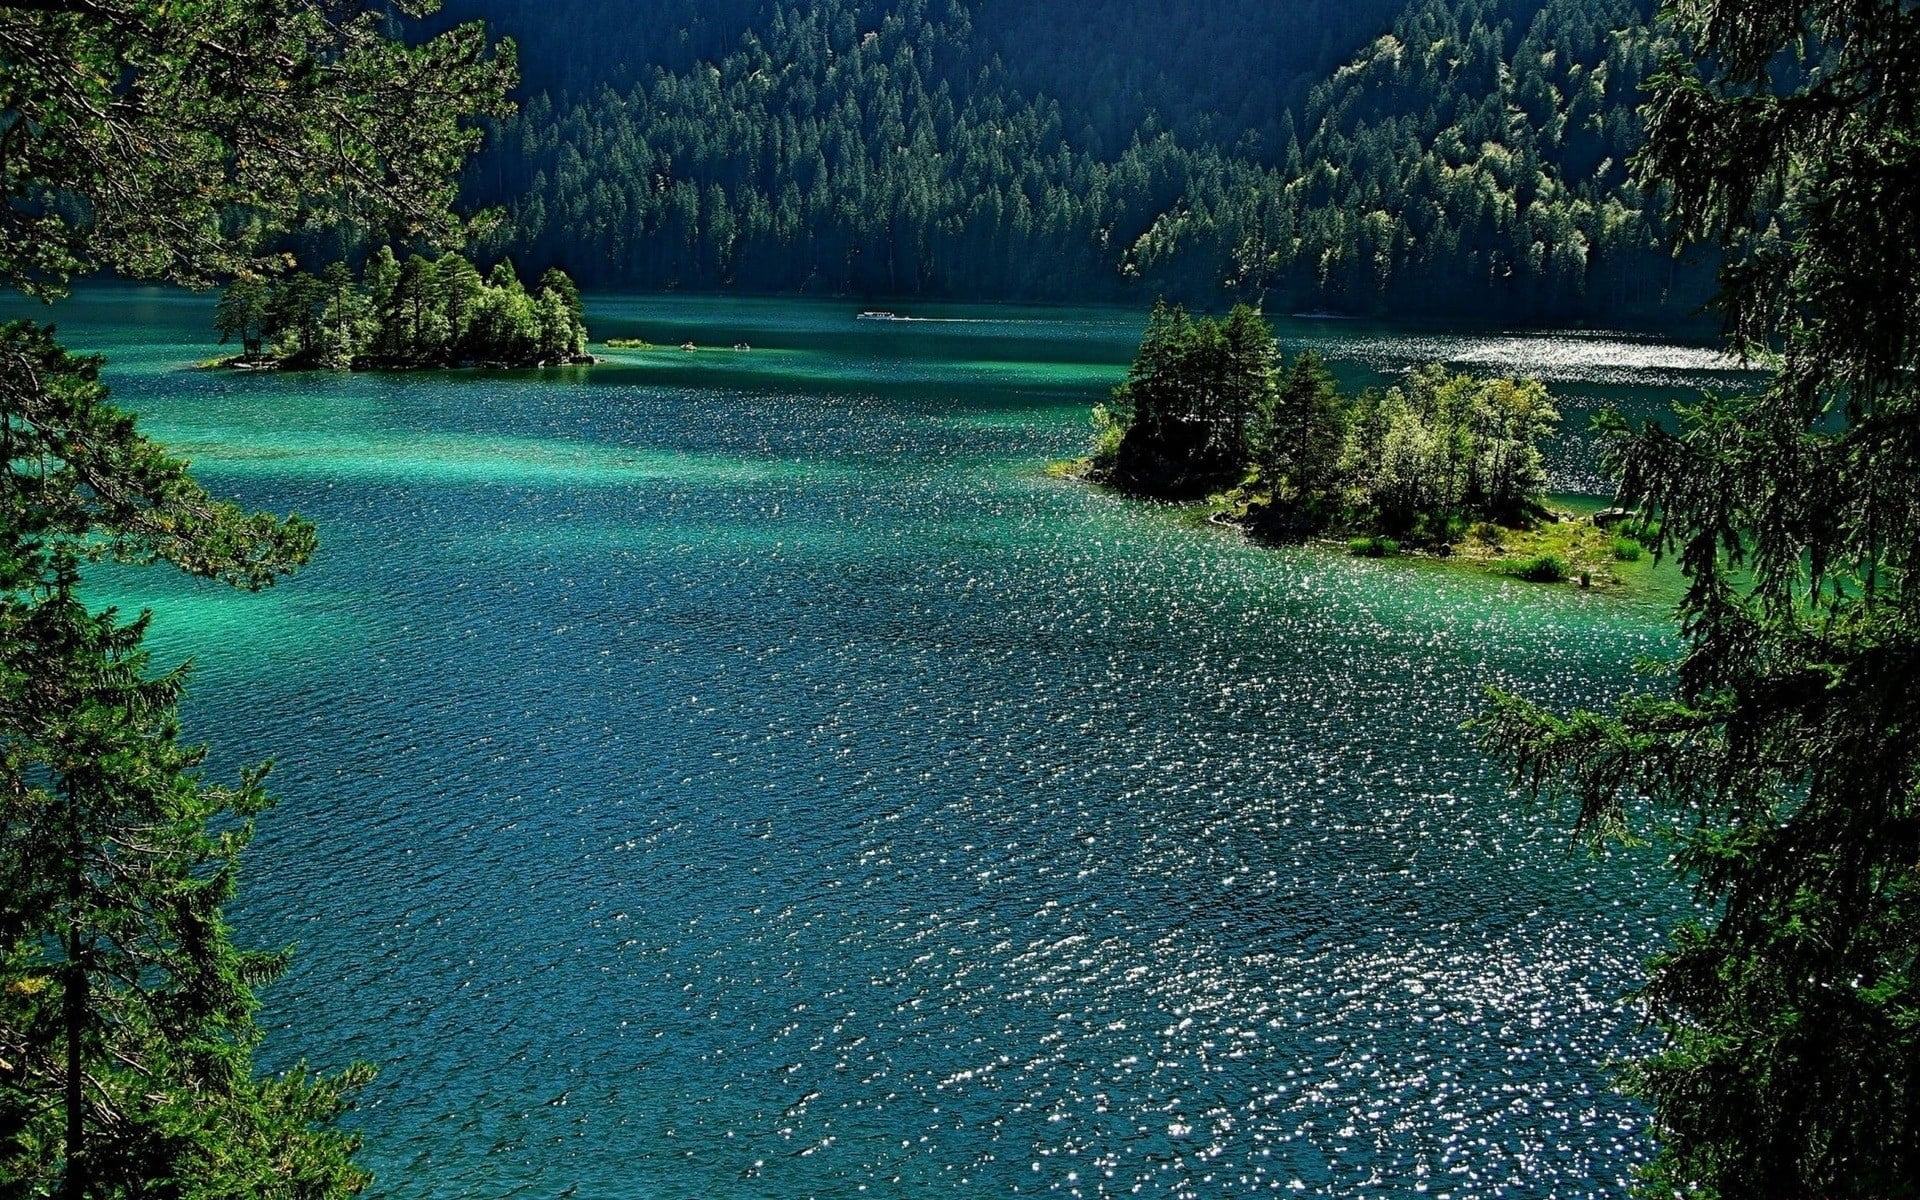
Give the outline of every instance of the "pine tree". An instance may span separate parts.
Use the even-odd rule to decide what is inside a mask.
[[[350,1159],[359,1139],[331,1128],[351,1093],[372,1077],[364,1065],[324,1079],[299,1070],[276,1079],[255,1078],[249,1058],[259,1039],[254,991],[284,970],[286,954],[240,951],[220,913],[232,897],[251,817],[267,807],[260,769],[244,774],[237,788],[206,784],[197,773],[205,751],[179,745],[175,708],[186,682],[183,670],[155,676],[141,646],[146,617],[122,625],[113,612],[91,613],[74,597],[79,577],[72,549],[55,552],[51,584],[0,606],[0,707],[9,728],[0,876],[8,882],[0,908],[0,1174],[19,1195],[147,1196],[154,1180],[188,1180],[192,1195],[283,1197],[352,1195],[368,1178]]]
[[[1920,385],[1920,73],[1913,70],[1920,9],[1893,1],[1701,0],[1671,7],[1668,18],[1690,57],[1674,56],[1653,84],[1643,176],[1668,190],[1680,233],[1726,247],[1720,303],[1735,351],[1778,355],[1774,381],[1753,395],[1709,398],[1683,411],[1678,430],[1612,421],[1622,502],[1644,510],[1648,536],[1686,575],[1672,692],[1631,697],[1614,714],[1559,716],[1501,694],[1483,727],[1533,791],[1571,794],[1583,836],[1626,836],[1651,821],[1673,841],[1673,866],[1696,887],[1705,915],[1682,926],[1652,965],[1640,998],[1666,1041],[1626,1079],[1652,1106],[1660,1151],[1647,1182],[1663,1194],[1734,1198],[1885,1197],[1920,1195],[1920,690]]]
[[[318,278],[305,271],[294,271],[278,281],[272,290],[270,329],[277,342],[276,351],[282,358],[300,361],[317,361],[324,352],[324,309],[328,298],[326,285]]]
[[[560,296],[573,321],[577,323],[584,321],[584,307],[579,290],[570,276],[558,267],[552,267],[543,273],[538,284],[538,291],[553,291]]]
[[[1256,419],[1272,407],[1279,354],[1271,327],[1259,313],[1248,304],[1235,305],[1219,327],[1223,356],[1221,388],[1224,398],[1221,417],[1222,430],[1218,438],[1224,453],[1243,464],[1253,455]]]
[[[1308,350],[1296,356],[1282,374],[1263,418],[1257,460],[1265,486],[1279,499],[1283,496],[1293,505],[1323,507],[1337,487],[1348,430],[1347,406],[1331,374],[1318,354]]]
[[[371,353],[382,363],[407,366],[429,365],[445,361],[452,334],[439,284],[439,274],[431,261],[420,255],[410,255],[401,268],[382,308],[378,309],[379,331]]]
[[[313,528],[218,502],[106,400],[97,361],[70,356],[43,326],[20,321],[0,328],[0,1097],[0,1185],[12,1196],[97,1200],[157,1196],[330,1200],[360,1190],[366,1175],[349,1161],[356,1141],[332,1126],[365,1070],[264,1079],[254,1073],[254,989],[276,975],[285,957],[238,950],[223,919],[249,817],[265,805],[259,770],[223,788],[200,778],[201,751],[179,745],[173,712],[185,675],[153,673],[140,648],[146,622],[88,610],[76,596],[80,564],[103,557],[157,563],[247,588],[263,588],[310,557]],[[466,226],[450,209],[455,171],[477,142],[474,115],[505,116],[512,57],[492,54],[478,25],[402,42],[385,5],[213,0],[183,8],[128,0],[0,5],[0,75],[9,116],[0,221],[0,285],[38,295],[57,295],[74,273],[98,269],[192,284],[242,274],[221,308],[221,326],[257,353],[273,312],[244,273],[274,265],[256,258],[263,239],[291,226],[352,215],[431,239],[458,239]]]
[[[364,272],[364,280],[371,309],[375,314],[387,313],[392,308],[394,291],[398,284],[401,272],[400,263],[391,246],[383,244],[376,248],[369,257]]]
[[[73,358],[36,325],[0,327],[0,397],[6,401],[0,511],[0,867],[0,1177],[20,1181],[24,1195],[145,1195],[142,1181],[232,1172],[258,1195],[328,1176],[334,1195],[357,1190],[358,1174],[345,1164],[353,1141],[324,1128],[364,1070],[322,1080],[262,1081],[250,1072],[252,987],[272,978],[279,959],[237,952],[220,917],[245,830],[214,833],[220,813],[252,814],[265,804],[256,774],[233,790],[206,786],[195,775],[200,753],[177,745],[172,709],[185,677],[151,677],[139,645],[146,624],[88,612],[75,598],[80,561],[103,552],[130,561],[162,561],[243,587],[260,587],[306,560],[313,547],[313,528],[216,502],[108,401],[94,360]]]
[[[476,357],[472,345],[472,332],[478,306],[485,285],[478,271],[466,257],[457,253],[447,253],[435,263],[437,276],[435,287],[441,306],[441,318],[445,325],[449,357],[456,359],[466,359]]]
[[[317,360],[318,365],[333,368],[348,367],[360,352],[367,335],[367,299],[344,263],[336,262],[328,265],[321,275],[326,295],[322,312],[322,342]]]
[[[250,272],[241,275],[223,292],[216,306],[214,323],[223,343],[236,336],[241,340],[244,355],[250,358],[259,357],[272,323],[272,292],[265,280]]]

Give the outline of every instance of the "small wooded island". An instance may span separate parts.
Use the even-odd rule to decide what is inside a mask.
[[[360,279],[342,262],[331,263],[317,276],[302,269],[271,279],[249,274],[238,276],[218,301],[214,322],[223,343],[238,338],[244,352],[206,365],[242,369],[310,370],[315,369],[398,370],[476,366],[506,368],[592,363],[579,291],[565,272],[550,268],[529,292],[509,260],[500,261],[484,279],[474,264],[455,252],[432,259],[416,254],[401,262],[387,245],[370,255]]]
[[[1500,573],[1531,581],[1611,581],[1613,562],[1638,560],[1643,549],[1632,537],[1554,512],[1543,503],[1546,474],[1540,441],[1557,427],[1560,417],[1541,381],[1453,373],[1437,363],[1416,368],[1397,386],[1347,396],[1318,356],[1309,351],[1284,360],[1268,323],[1250,306],[1236,306],[1225,319],[1197,318],[1164,303],[1157,305],[1126,381],[1094,413],[1097,441],[1091,457],[1073,465],[1079,475],[1130,494],[1169,500],[1211,502],[1216,517],[1276,543],[1339,536],[1354,554],[1381,558],[1410,550],[1480,563]]]

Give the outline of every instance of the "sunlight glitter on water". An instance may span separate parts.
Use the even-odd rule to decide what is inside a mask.
[[[167,643],[205,664],[188,719],[226,766],[273,752],[283,805],[261,823],[240,918],[259,943],[301,943],[293,974],[269,994],[274,1059],[385,1064],[357,1117],[381,1196],[773,1197],[907,1194],[1585,1196],[1615,1193],[1645,1151],[1638,1108],[1609,1089],[1605,1062],[1642,1044],[1623,992],[1684,901],[1661,884],[1657,856],[1568,857],[1563,814],[1519,805],[1458,729],[1494,683],[1560,706],[1599,704],[1635,684],[1634,661],[1671,648],[1658,610],[1605,597],[1295,550],[1269,551],[1040,472],[1085,444],[1087,406],[1106,386],[1084,368],[1133,335],[1108,313],[1050,313],[1042,332],[1075,367],[1058,380],[980,364],[1034,364],[1033,327],[935,326],[838,345],[801,378],[502,377],[237,380],[160,368],[205,351],[151,303],[155,324],[113,334],[136,368],[114,381],[160,432],[186,434],[209,480],[249,502],[314,516],[327,545],[316,567],[268,597],[201,596]],[[615,306],[637,323],[738,324],[755,344],[811,335],[866,339],[831,305],[645,301]],[[1389,367],[1435,336],[1345,333],[1350,371]],[[1644,361],[1647,405],[1689,358]],[[1437,348],[1471,356],[1496,340],[1472,334]]]
[[[1697,387],[1707,380],[1724,381],[1740,372],[1740,364],[1719,349],[1671,344],[1656,339],[1580,331],[1564,331],[1495,336],[1385,336],[1347,341],[1335,338],[1330,344],[1333,354],[1387,366],[1435,361],[1510,375],[1537,377],[1550,384],[1608,384],[1644,387]]]

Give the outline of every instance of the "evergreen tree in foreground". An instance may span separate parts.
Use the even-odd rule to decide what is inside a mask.
[[[178,743],[175,710],[185,671],[152,676],[140,644],[147,622],[89,611],[76,597],[81,561],[104,554],[135,561],[165,559],[188,571],[256,589],[306,560],[314,545],[311,525],[247,513],[212,499],[105,399],[96,360],[74,359],[38,327],[19,322],[0,330],[0,381],[5,381],[7,470],[0,473],[0,1024],[0,1176],[10,1195],[137,1196],[170,1186],[183,1196],[325,1196],[355,1193],[366,1179],[347,1159],[357,1140],[326,1128],[369,1072],[359,1066],[332,1078],[255,1079],[249,1055],[258,1038],[253,990],[283,969],[285,955],[239,951],[219,911],[232,894],[248,818],[266,806],[259,770],[227,789],[197,776],[202,751]]]
[[[1578,831],[1589,838],[1630,837],[1642,821],[1666,825],[1677,869],[1708,907],[1654,960],[1640,997],[1666,1044],[1627,1075],[1628,1086],[1652,1104],[1660,1153],[1649,1174],[1650,1193],[1733,1198],[1879,1198],[1920,1196],[1920,689],[1920,219],[1920,8],[1901,0],[1678,0],[1667,16],[1700,59],[1671,61],[1653,85],[1644,177],[1671,190],[1673,221],[1686,238],[1719,242],[1729,254],[1720,300],[1733,348],[1778,363],[1772,384],[1755,395],[1705,399],[1684,413],[1679,430],[1615,426],[1622,501],[1643,506],[1688,580],[1679,612],[1685,645],[1668,694],[1631,697],[1613,714],[1558,717],[1503,694],[1483,726],[1534,792],[1567,792],[1579,803]]]
[[[104,558],[159,563],[244,588],[261,588],[307,561],[315,541],[311,526],[218,502],[105,398],[97,361],[70,356],[43,325],[22,321],[0,327],[0,1193],[8,1197],[325,1200],[359,1191],[367,1176],[349,1160],[357,1141],[331,1125],[368,1071],[258,1078],[253,1069],[255,989],[278,974],[286,957],[239,950],[223,918],[250,818],[266,805],[258,769],[227,788],[200,777],[201,750],[179,744],[175,711],[185,674],[153,674],[141,646],[146,621],[88,609],[76,594],[82,564]],[[256,255],[266,234],[349,215],[435,241],[460,237],[450,178],[478,142],[471,117],[504,114],[513,65],[472,25],[409,46],[393,38],[393,6],[353,1],[213,0],[181,7],[136,0],[41,0],[0,6],[0,286],[51,297],[76,273],[100,269],[191,284],[274,266]],[[279,293],[277,310],[247,288],[221,308],[222,327],[250,342],[268,321],[284,321],[306,341],[348,340],[365,319],[333,275]]]

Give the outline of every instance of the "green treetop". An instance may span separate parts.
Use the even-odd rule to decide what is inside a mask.
[[[239,338],[246,356],[252,357],[260,355],[267,329],[275,323],[272,292],[264,280],[251,272],[244,272],[223,293],[215,309],[214,326],[223,343],[232,338]]]
[[[1114,393],[1114,409],[1125,415],[1125,433],[1110,462],[1099,466],[1122,486],[1163,495],[1191,494],[1237,483],[1245,470],[1256,416],[1270,408],[1274,384],[1275,351],[1270,328],[1250,307],[1237,306],[1225,321],[1190,317],[1182,308],[1157,305],[1128,378]]]
[[[216,310],[216,326],[225,334],[248,314],[249,355],[256,355],[271,340],[274,360],[283,367],[396,369],[468,365],[533,366],[585,361],[588,338],[578,291],[564,271],[548,270],[536,292],[529,293],[507,263],[498,264],[485,281],[470,261],[455,252],[432,259],[414,254],[402,262],[384,245],[370,257],[362,286],[342,263],[329,266],[322,280],[299,270],[270,283],[245,275],[230,286]]]
[[[351,272],[344,263],[328,264],[321,276],[325,294],[322,304],[321,342],[317,346],[316,362],[320,365],[338,367],[349,365],[356,346],[362,345],[369,336],[370,317],[366,298],[356,285]]]
[[[1308,350],[1297,356],[1280,377],[1264,418],[1258,442],[1257,465],[1265,487],[1303,505],[1321,504],[1339,486],[1347,426],[1347,403],[1319,355]]]
[[[475,266],[462,255],[451,253],[442,256],[436,264],[435,286],[447,332],[448,341],[459,357],[469,357],[474,320],[486,285]]]

